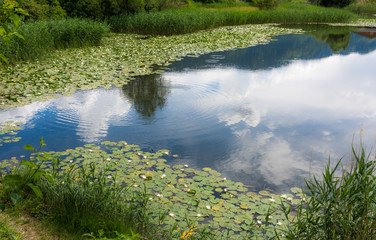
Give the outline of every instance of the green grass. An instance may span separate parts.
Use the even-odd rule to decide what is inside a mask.
[[[296,3],[286,3],[281,5],[277,9],[269,10],[261,10],[245,8],[226,8],[213,10],[200,8],[182,9],[176,9],[150,13],[142,13],[134,15],[128,15],[116,16],[108,19],[108,22],[115,32],[127,32],[143,34],[160,35],[169,35],[189,33],[222,26],[250,24],[273,23],[298,24],[299,23],[322,23],[347,22],[355,18],[355,15],[347,11],[339,9],[318,7],[306,4]]]
[[[21,238],[21,234],[18,232],[6,222],[7,221],[3,219],[1,220],[0,221],[0,239],[5,240],[20,240]]]
[[[14,37],[9,45],[7,45],[0,40],[0,53],[6,57],[11,64],[19,61],[33,59],[43,56],[54,50],[98,45],[105,34],[108,33],[109,29],[107,25],[89,20],[81,19],[67,19],[65,20],[47,20],[28,22],[24,24],[18,29],[18,33],[22,35],[25,40]]]

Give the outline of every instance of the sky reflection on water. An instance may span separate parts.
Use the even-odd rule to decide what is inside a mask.
[[[196,168],[211,167],[219,171],[228,178],[252,186],[252,190],[269,188],[277,192],[287,191],[289,187],[301,185],[303,176],[320,171],[330,155],[336,160],[343,156],[349,156],[353,136],[363,128],[366,133],[362,140],[372,149],[376,132],[376,70],[373,65],[376,60],[376,42],[352,33],[346,48],[333,55],[328,45],[317,41],[312,36],[304,35],[282,36],[268,45],[233,51],[209,54],[198,58],[188,58],[169,67],[168,71],[160,76],[144,76],[124,88],[100,89],[78,92],[69,97],[65,97],[41,103],[34,103],[25,107],[0,111],[0,121],[13,120],[27,122],[19,135],[23,139],[19,142],[1,146],[0,159],[6,158],[23,153],[22,146],[26,144],[37,144],[39,138],[43,136],[48,145],[47,150],[62,150],[90,143],[98,143],[105,140],[114,141],[126,140],[150,151],[162,148],[167,148],[180,155],[180,159],[170,163],[184,163]],[[355,51],[361,44],[361,54]]]

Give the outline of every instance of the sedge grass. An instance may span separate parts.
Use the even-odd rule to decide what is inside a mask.
[[[300,206],[296,221],[290,229],[289,239],[373,239],[376,234],[376,178],[375,174],[376,166],[376,161],[366,154],[363,147],[359,152],[352,148],[352,163],[350,169],[345,168],[339,160],[333,168],[330,167],[330,160],[322,174],[321,178],[316,176],[305,181],[306,189],[305,191],[307,202]],[[338,176],[339,170],[342,170],[342,174]]]
[[[221,9],[215,10],[198,8],[188,9],[175,9],[158,12],[146,13],[141,13],[134,15],[123,15],[110,18],[108,22],[115,32],[124,32],[157,35],[169,35],[189,33],[222,26],[250,24],[273,23],[295,24],[310,23],[324,23],[347,22],[354,19],[355,15],[347,11],[339,9],[319,7],[305,4],[295,3],[282,4],[279,8],[271,10],[258,10],[246,8],[237,8]]]
[[[22,60],[34,59],[47,54],[52,51],[65,48],[91,46],[100,44],[101,39],[109,30],[107,25],[89,20],[81,19],[64,19],[60,20],[45,20],[29,22],[24,24],[18,29],[18,33],[24,37],[24,40],[19,38],[12,38],[10,44],[6,44],[0,40],[0,54],[3,54],[11,64]]]

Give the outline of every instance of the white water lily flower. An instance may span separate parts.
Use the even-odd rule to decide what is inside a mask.
[[[280,196],[283,197],[281,198],[287,199],[287,196],[284,194]]]
[[[73,160],[68,161],[71,163],[73,163]]]
[[[128,163],[131,163],[132,161],[133,160],[128,160]]]
[[[279,226],[283,225],[283,223],[279,221],[277,223],[278,227]]]
[[[180,169],[181,172],[184,172],[186,170],[184,169]]]
[[[275,201],[276,200],[272,198],[270,199],[269,200],[269,201],[274,203]]]
[[[109,162],[111,161],[111,158],[107,158],[106,161]]]
[[[94,184],[92,183],[94,182],[89,182],[90,185]]]
[[[94,150],[90,149],[89,148],[89,152],[92,152]]]
[[[64,181],[62,181],[61,184],[64,184]]]
[[[257,225],[262,225],[262,222],[259,220],[257,220]]]
[[[148,156],[143,156],[144,159],[148,158],[146,157]]]
[[[144,179],[148,178],[144,175],[140,176]]]
[[[286,199],[288,200],[286,201],[292,202],[293,199],[290,197]]]
[[[135,187],[138,187],[138,185],[136,184],[132,185]]]
[[[195,215],[198,217],[199,217],[203,216],[200,214]]]
[[[107,179],[111,179],[112,177],[113,176],[109,175],[108,174]]]
[[[164,152],[165,155],[169,155],[169,152]]]
[[[176,215],[173,213],[169,213],[170,216],[173,217]]]
[[[268,218],[270,221],[273,217],[272,216],[268,216]]]
[[[226,188],[225,187],[224,192],[228,192],[228,189]]]
[[[228,179],[225,177],[222,179],[225,181]]]
[[[188,164],[185,164],[184,167],[187,168],[189,167]]]
[[[158,193],[156,196],[160,198],[164,197],[163,196],[163,195]]]
[[[206,207],[208,210],[211,209],[211,206],[207,205]]]
[[[189,186],[186,184],[184,184],[184,187],[187,188]]]
[[[166,174],[162,174],[161,177],[162,179],[166,177]]]

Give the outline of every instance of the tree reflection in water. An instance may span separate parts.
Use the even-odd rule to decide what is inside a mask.
[[[122,90],[127,99],[132,103],[136,111],[146,120],[153,120],[155,113],[158,108],[161,109],[164,107],[167,101],[167,97],[170,92],[167,82],[162,79],[160,75],[154,74],[150,75],[140,76],[133,80],[128,83],[128,84],[123,86]]]

